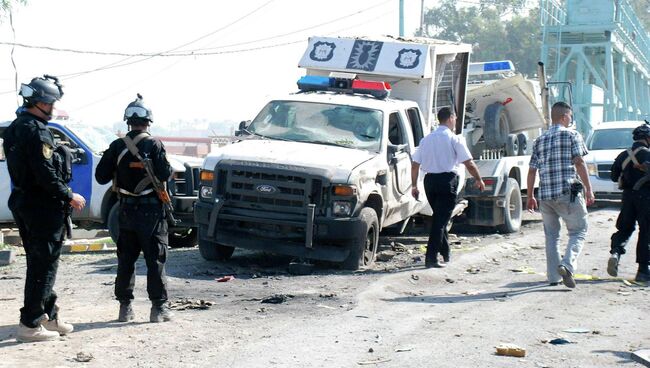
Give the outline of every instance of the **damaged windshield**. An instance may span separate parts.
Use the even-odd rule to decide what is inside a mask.
[[[272,101],[263,108],[247,129],[250,133],[269,138],[340,146],[377,152],[380,150],[383,115],[381,111],[364,108],[340,105],[295,101]]]

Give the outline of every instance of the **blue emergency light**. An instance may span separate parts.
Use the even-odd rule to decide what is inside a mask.
[[[299,79],[297,83],[300,90],[304,92],[313,91],[330,91],[342,93],[353,93],[368,94],[381,99],[388,98],[391,88],[390,83],[378,81],[365,81],[356,79],[340,78],[320,76],[312,76],[304,76]]]
[[[480,62],[474,63],[470,63],[469,68],[469,74],[471,75],[494,74],[510,72],[514,72],[515,70],[513,63],[509,60],[503,60],[501,61]]]

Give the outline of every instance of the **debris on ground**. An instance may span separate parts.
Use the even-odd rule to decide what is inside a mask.
[[[231,275],[226,275],[228,276],[225,276],[215,279],[215,281],[220,282],[227,282],[235,279],[235,276]]]
[[[376,260],[380,262],[387,262],[394,258],[396,256],[396,252],[391,250],[388,250],[380,252],[376,255]]]
[[[285,302],[294,297],[293,295],[287,294],[274,294],[261,300],[261,303],[276,304],[280,304]]]
[[[93,359],[94,359],[93,355],[89,353],[79,352],[74,359],[75,361],[80,362],[89,362]]]
[[[413,347],[402,347],[401,348],[397,348],[396,347],[395,352],[408,352],[413,350]]]
[[[337,296],[337,294],[333,292],[329,293],[320,293],[319,296],[321,298],[333,298]]]
[[[563,330],[563,332],[570,333],[587,333],[591,332],[591,330],[584,328],[571,328]]]
[[[407,252],[408,250],[408,249],[404,244],[397,242],[392,242],[391,245],[391,249],[396,252],[400,253]]]
[[[514,344],[502,344],[496,347],[496,354],[499,355],[504,356],[521,357],[525,357],[526,355],[526,351],[525,349]]]
[[[547,342],[554,345],[562,345],[566,344],[570,344],[574,343],[570,341],[563,338],[556,338],[549,341]]]
[[[375,359],[377,360],[365,361],[357,362],[358,365],[374,365],[380,363],[388,362],[392,360],[390,359]]]
[[[183,298],[170,302],[170,309],[179,310],[186,310],[190,309],[201,310],[205,310],[211,308],[214,304],[213,302],[202,300],[194,300],[186,298]]]

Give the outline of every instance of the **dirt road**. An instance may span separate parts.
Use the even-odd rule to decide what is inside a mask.
[[[461,234],[454,245],[451,264],[445,269],[424,269],[420,247],[427,241],[420,228],[414,237],[381,237],[382,249],[395,249],[396,257],[362,272],[353,273],[318,267],[312,275],[296,276],[286,273],[288,258],[237,251],[232,261],[217,263],[203,261],[196,249],[171,249],[168,266],[171,299],[177,317],[172,323],[148,324],[144,261],[139,260],[134,323],[116,323],[118,304],[112,298],[116,261],[113,252],[63,255],[56,286],[64,319],[74,323],[76,331],[58,341],[30,344],[16,344],[14,336],[22,299],[25,267],[24,257],[18,257],[18,262],[0,270],[0,367],[375,367],[641,367],[630,360],[630,352],[650,347],[649,287],[625,281],[635,277],[634,246],[622,260],[620,280],[605,274],[609,243],[617,208],[599,208],[590,212],[590,230],[579,266],[578,285],[575,290],[546,284],[544,241],[539,215],[530,216],[520,233],[506,236]],[[495,356],[495,346],[510,342],[527,350],[525,358]],[[230,274],[236,278],[224,283],[216,280]]]

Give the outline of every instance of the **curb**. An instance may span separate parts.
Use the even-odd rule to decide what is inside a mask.
[[[70,241],[66,241],[63,245],[62,249],[62,253],[79,253],[90,252],[113,251],[117,248],[109,236],[108,238],[94,239],[82,239]]]

